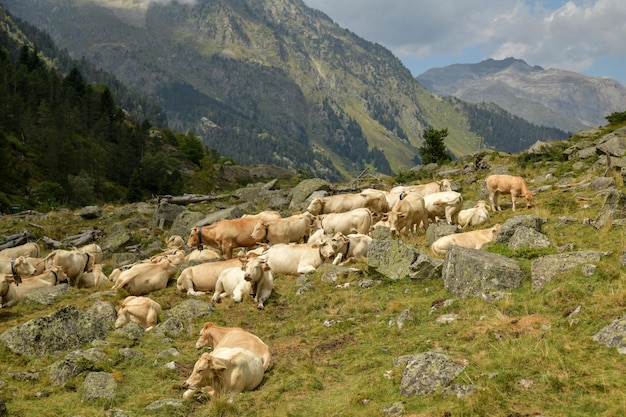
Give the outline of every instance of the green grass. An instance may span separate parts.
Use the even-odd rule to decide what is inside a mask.
[[[149,332],[137,344],[111,334],[104,349],[109,358],[92,369],[113,373],[119,384],[116,400],[82,403],[83,373],[64,387],[50,385],[47,367],[61,357],[47,356],[29,359],[0,347],[1,381],[0,395],[12,416],[39,417],[44,409],[46,415],[103,416],[109,408],[121,409],[134,416],[376,416],[390,403],[403,402],[406,416],[497,416],[541,414],[551,416],[626,416],[626,363],[616,350],[592,341],[593,334],[624,313],[626,306],[626,268],[619,263],[619,255],[626,247],[624,229],[607,227],[597,230],[582,223],[584,218],[595,219],[603,201],[587,188],[583,196],[593,199],[590,209],[577,209],[573,194],[555,189],[539,193],[531,210],[520,208],[516,214],[534,214],[549,219],[542,229],[556,246],[573,243],[576,250],[608,250],[612,254],[596,263],[599,269],[590,277],[583,276],[580,267],[558,276],[539,291],[531,290],[530,265],[539,256],[555,253],[555,249],[512,251],[503,245],[492,245],[488,250],[518,259],[527,276],[521,286],[501,300],[489,303],[479,298],[457,299],[449,306],[430,313],[433,301],[450,298],[441,279],[388,280],[358,263],[363,272],[338,279],[337,284],[350,283],[347,288],[338,288],[318,274],[311,276],[312,288],[296,296],[299,284],[293,276],[276,276],[274,292],[261,312],[249,298],[239,304],[224,300],[209,319],[196,318],[180,335],[166,340]],[[200,353],[194,348],[198,331],[206,320],[225,326],[240,326],[258,335],[270,346],[275,364],[257,390],[242,394],[231,403],[225,398],[185,400],[183,407],[146,410],[146,405],[164,398],[182,398],[182,384]],[[395,357],[429,351],[441,352],[467,367],[452,383],[478,385],[483,389],[463,398],[439,394],[408,398],[398,392],[403,368],[392,365]],[[107,231],[112,223],[123,221],[129,217],[111,215],[120,208],[107,205],[101,220],[80,221],[74,212],[51,212],[47,218],[25,219],[9,216],[0,218],[0,227],[5,235],[26,229],[58,240],[93,226]],[[94,303],[87,297],[98,290],[72,290],[53,306],[23,305],[0,311],[0,331],[72,304],[83,311]],[[519,167],[512,157],[494,155],[490,165],[508,165],[512,172],[536,179],[542,172],[544,162]],[[149,295],[167,310],[185,299],[172,286]],[[476,198],[484,172],[477,174],[479,181],[464,184],[461,191],[467,200]],[[120,347],[132,347],[143,352],[145,356],[124,362],[118,352]],[[430,253],[422,231],[417,237],[406,238],[406,243]],[[513,214],[510,209],[494,214],[485,228],[504,221]],[[39,379],[23,381],[12,377],[12,373],[40,371]],[[440,325],[435,318],[448,312],[460,315],[458,321]],[[393,321],[407,309],[412,315],[400,329]],[[162,357],[159,353],[174,346],[181,354],[177,357]],[[380,282],[369,289],[358,286],[361,279],[376,279]],[[118,307],[125,295],[124,291],[106,299]],[[574,224],[558,225],[559,216],[575,217]],[[162,365],[172,360],[179,364],[178,370],[167,370]],[[150,240],[148,234],[136,234],[138,241]],[[211,211],[210,206],[196,206],[195,210]],[[569,316],[580,305],[580,313]]]

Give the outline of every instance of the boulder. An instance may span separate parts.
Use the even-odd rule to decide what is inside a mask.
[[[504,256],[479,250],[465,248],[458,246],[453,246],[447,251],[443,266],[442,274],[445,288],[454,296],[461,297],[481,296],[485,292],[514,289],[518,287],[524,279],[524,274],[516,261]]]
[[[525,248],[547,248],[552,245],[547,236],[532,228],[521,226],[516,228],[508,243],[509,248],[516,251]]]
[[[607,224],[611,224],[614,220],[626,218],[626,194],[616,189],[609,189],[606,193],[603,205],[594,224],[595,229],[599,229],[603,227]]]
[[[153,215],[151,225],[153,229],[157,228],[162,230],[166,230],[170,228],[175,220],[179,214],[185,210],[183,206],[175,204],[171,204],[163,200],[158,206]]]
[[[426,231],[426,238],[429,245],[430,245],[441,237],[449,235],[455,233],[459,230],[457,225],[451,225],[444,223],[431,223]]]
[[[290,197],[289,210],[295,210],[304,211],[308,205],[307,199],[316,191],[321,190],[328,192],[330,191],[330,184],[328,181],[317,178],[313,179],[305,179],[292,188],[289,197]]]
[[[400,393],[408,397],[428,395],[440,392],[466,368],[454,362],[452,359],[445,355],[433,352],[420,353],[420,354],[404,356],[396,359],[393,363],[397,365],[406,364],[402,374],[400,389]]]
[[[601,343],[609,347],[617,347],[620,354],[626,354],[626,316],[614,320],[609,324],[596,333],[593,337],[594,341]]]
[[[104,319],[99,315],[80,311],[71,305],[63,308],[47,316],[36,318],[18,326],[6,330],[0,337],[0,341],[14,353],[32,358],[48,354],[54,355],[67,350],[77,348],[98,339],[105,339],[106,335],[113,327],[113,321]]]
[[[531,269],[532,289],[536,290],[542,288],[545,284],[549,282],[558,274],[568,272],[572,270],[581,264],[585,264],[591,262],[599,262],[603,255],[607,257],[608,253],[599,251],[578,251],[544,256],[534,260],[531,265]]]
[[[117,389],[117,383],[112,374],[104,372],[90,372],[85,379],[83,392],[82,401],[90,401],[100,399],[114,399]]]
[[[533,229],[541,233],[543,224],[546,223],[547,219],[532,215],[516,215],[509,218],[502,224],[497,233],[495,242],[500,243],[508,243],[508,242],[515,232],[517,228],[522,226]]]
[[[101,217],[102,215],[102,209],[98,206],[88,206],[84,207],[80,210],[79,215],[84,219],[96,219]]]
[[[430,258],[429,256],[419,251],[412,246],[405,244],[402,240],[392,237],[388,227],[377,227],[374,232],[373,239],[369,247],[367,260],[368,266],[373,268],[379,273],[391,279],[414,278],[425,279],[441,277],[441,270],[442,260]]]

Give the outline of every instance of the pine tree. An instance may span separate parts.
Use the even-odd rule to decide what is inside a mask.
[[[441,165],[442,164],[451,161],[451,157],[445,145],[444,139],[448,134],[448,128],[440,129],[434,129],[430,128],[424,132],[424,142],[423,146],[419,148],[420,157],[423,164],[436,163]]]

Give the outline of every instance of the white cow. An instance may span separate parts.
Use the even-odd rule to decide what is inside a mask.
[[[336,254],[327,237],[323,237],[321,242],[308,243],[304,244],[280,244],[272,246],[260,257],[266,260],[274,275],[275,274],[289,274],[296,275],[309,273],[317,269],[325,260],[334,258]]]
[[[428,227],[428,213],[425,206],[425,202],[423,197],[416,193],[408,192],[410,193],[403,192],[400,199],[396,203],[391,211],[387,213],[383,220],[388,220],[391,233],[394,235],[400,235],[403,233],[416,232],[421,223],[425,231]]]
[[[436,240],[431,246],[431,251],[434,255],[441,256],[445,255],[449,248],[454,245],[474,249],[479,249],[487,243],[494,241],[500,226],[501,225],[497,224],[491,228],[460,233],[454,233],[450,235],[444,236]]]
[[[137,264],[119,274],[112,289],[118,289],[123,288],[132,295],[144,295],[160,289],[166,288],[169,281],[174,278],[179,266],[184,260],[184,251],[178,251],[171,255],[162,256],[152,262],[142,263]]]
[[[361,259],[367,257],[368,250],[373,238],[366,234],[353,234],[343,235],[342,233],[338,233],[331,238],[336,242],[336,252],[337,254],[332,263],[336,265],[340,264],[342,265],[352,261]]]
[[[98,287],[106,283],[108,283],[109,279],[103,271],[103,264],[99,263],[94,265],[91,271],[83,273],[81,277],[77,280],[76,285],[77,288],[91,288]]]
[[[84,273],[90,271],[95,263],[96,257],[77,249],[69,251],[61,249],[57,249],[47,255],[44,261],[45,268],[48,268],[53,265],[57,265],[61,267],[68,277],[71,286],[76,286],[76,284]]]
[[[40,254],[40,248],[37,242],[30,242],[17,246],[0,250],[0,257],[7,258],[16,258],[20,256],[39,258]]]
[[[254,294],[254,298],[257,303],[257,309],[264,309],[264,303],[270,296],[273,290],[273,276],[270,268],[265,260],[256,256],[246,259],[244,269],[244,279],[251,284],[251,289]]]
[[[458,214],[462,208],[463,199],[460,193],[453,191],[448,191],[444,192],[440,192],[429,194],[424,197],[425,206],[428,213],[428,218],[434,222],[438,218],[445,218],[448,224],[453,224],[457,223]]]
[[[369,233],[372,223],[372,212],[366,208],[358,208],[346,212],[338,213],[331,213],[317,216],[312,226],[313,234],[321,229],[324,234],[332,236],[336,233],[350,234],[351,233],[360,233],[364,234]]]
[[[232,297],[235,302],[242,302],[244,295],[251,293],[251,283],[245,280],[245,272],[244,267],[234,267],[226,269],[220,273],[216,282],[214,293],[211,300],[215,303],[221,302],[221,299],[229,296]]]
[[[490,207],[485,200],[479,200],[475,206],[471,208],[462,210],[458,214],[458,224],[459,228],[463,228],[467,226],[476,226],[484,224],[491,219],[489,213]]]
[[[309,212],[267,222],[263,221],[257,221],[250,236],[258,242],[273,244],[284,243],[297,243],[304,242],[309,236],[311,228],[311,223],[313,216]]]
[[[220,347],[209,353],[203,353],[194,366],[192,373],[183,385],[186,390],[182,398],[187,399],[199,391],[208,393],[211,397],[222,394],[235,394],[253,390],[261,384],[264,376],[264,370],[261,360],[247,349],[237,348]]]
[[[36,273],[36,269],[34,265],[24,256],[20,256],[16,258],[0,258],[0,275],[11,275],[19,281],[20,278],[25,278],[33,275]]]
[[[178,277],[176,285],[179,292],[187,292],[187,295],[198,296],[206,294],[208,292],[213,292],[220,273],[226,269],[241,267],[243,262],[238,258],[232,258],[232,259],[207,262],[185,268]]]

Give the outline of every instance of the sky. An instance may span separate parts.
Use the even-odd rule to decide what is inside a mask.
[[[416,77],[429,69],[456,64],[472,64],[490,58],[499,60],[510,57],[522,59],[531,66],[573,71],[587,75],[612,78],[626,86],[626,0],[573,0],[569,1],[547,0],[540,1],[522,0],[303,0],[305,4],[326,14],[340,26],[369,41],[383,45],[394,53]]]

